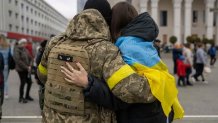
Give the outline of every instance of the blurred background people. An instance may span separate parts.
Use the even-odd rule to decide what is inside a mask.
[[[2,106],[4,98],[4,78],[3,74],[4,66],[4,59],[2,54],[0,51],[0,120],[2,117]]]
[[[160,57],[160,53],[161,45],[161,41],[159,39],[155,39],[154,42],[154,47],[157,49],[159,57]]]
[[[178,58],[180,58],[178,57],[182,55],[182,48],[181,44],[177,43],[174,45],[174,47],[172,51],[172,55],[173,59],[174,67],[173,73],[176,74],[177,74],[177,63],[176,63]]]
[[[194,82],[199,81],[198,78],[200,76],[202,77],[202,81],[205,83],[209,83],[205,80],[203,73],[204,68],[207,62],[207,55],[203,48],[203,44],[202,43],[198,43],[197,45],[196,56],[195,54],[196,59],[196,63],[195,67],[196,73],[193,75],[192,80]]]
[[[27,103],[27,99],[29,101],[33,101],[33,98],[29,95],[32,83],[31,79],[30,81],[31,76],[28,76],[31,74],[29,74],[31,70],[31,65],[32,59],[28,52],[26,48],[25,48],[27,41],[26,39],[20,39],[17,46],[15,46],[14,51],[14,59],[16,63],[16,69],[18,73],[20,80],[21,84],[20,82],[19,100],[20,103]],[[25,98],[24,97],[24,88],[25,84],[27,84],[27,88]]]
[[[188,42],[183,49],[183,54],[185,58],[185,61],[184,61],[186,65],[186,84],[191,86],[194,85],[190,82],[189,78],[192,72],[193,58],[193,54],[190,46],[191,46]]]
[[[186,86],[186,80],[185,82],[186,72],[186,66],[184,62],[185,61],[185,57],[182,55],[180,55],[177,59],[176,63],[177,69],[178,80],[177,85],[180,86],[181,86],[181,83],[180,83],[182,80],[182,85],[185,86]]]
[[[8,96],[8,80],[9,70],[9,66],[8,62],[9,64],[10,50],[10,46],[7,41],[5,36],[4,35],[0,35],[0,51],[3,56],[4,62],[4,69],[3,73],[4,77],[4,96],[7,100]]]
[[[208,52],[209,57],[210,55],[210,65],[213,66],[214,66],[214,65],[216,61],[216,48],[214,42],[209,49]]]
[[[35,73],[35,78],[39,86],[39,104],[41,111],[42,111],[44,103],[44,85],[39,79],[36,72]],[[47,43],[47,40],[44,40],[44,41],[40,43],[40,47],[37,52],[36,59],[35,57],[35,62],[37,66],[39,65],[43,54]]]

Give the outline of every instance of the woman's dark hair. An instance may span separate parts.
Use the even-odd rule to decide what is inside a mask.
[[[119,36],[121,29],[128,25],[134,18],[138,16],[138,12],[136,10],[130,3],[126,2],[120,2],[116,4],[112,9],[112,13],[111,28],[111,33],[113,42],[117,41],[116,40]]]

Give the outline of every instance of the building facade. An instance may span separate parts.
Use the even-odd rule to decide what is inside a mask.
[[[0,33],[2,33],[6,35],[8,39],[14,39],[18,40],[21,38],[26,38],[29,40],[36,41],[40,41],[44,39],[49,38],[51,34],[55,35],[59,33],[64,31],[68,23],[68,19],[67,19],[62,15],[43,0],[0,0]]]
[[[81,12],[83,9],[87,0],[77,0],[77,13]]]
[[[186,37],[195,34],[202,38],[204,37],[210,39],[215,39],[217,45],[218,43],[218,9],[217,11],[218,5],[218,0],[108,0],[112,6],[118,2],[123,1],[128,1],[132,3],[135,7],[139,13],[146,12],[147,12],[151,15],[158,25],[160,30],[160,32],[158,38],[162,40],[164,42],[168,42],[170,37],[172,36],[176,36],[179,42],[186,42]]]

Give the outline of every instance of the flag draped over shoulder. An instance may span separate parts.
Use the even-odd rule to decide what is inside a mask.
[[[157,51],[153,45],[153,42],[147,42],[140,38],[129,36],[125,37],[121,37],[117,40],[115,45],[118,46],[122,54],[122,56],[125,62],[131,66],[132,66],[135,71],[140,75],[144,76],[147,78],[153,95],[160,101],[165,115],[168,116],[170,112],[172,107],[173,107],[174,113],[174,119],[178,119],[183,117],[184,113],[184,111],[178,100],[178,91],[175,84],[175,78],[168,72],[168,68],[167,67],[160,58]]]

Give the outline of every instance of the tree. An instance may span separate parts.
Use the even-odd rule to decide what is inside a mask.
[[[187,36],[189,37],[186,37],[187,42],[191,44],[194,43],[192,39],[192,36]]]
[[[210,41],[208,39],[204,37],[202,40],[203,43],[206,44]]]
[[[175,44],[177,41],[177,37],[175,36],[171,36],[170,38],[170,42],[171,44]]]
[[[192,36],[188,36],[186,39],[188,43],[194,44],[202,41],[201,40],[198,36],[199,35],[190,35]]]

